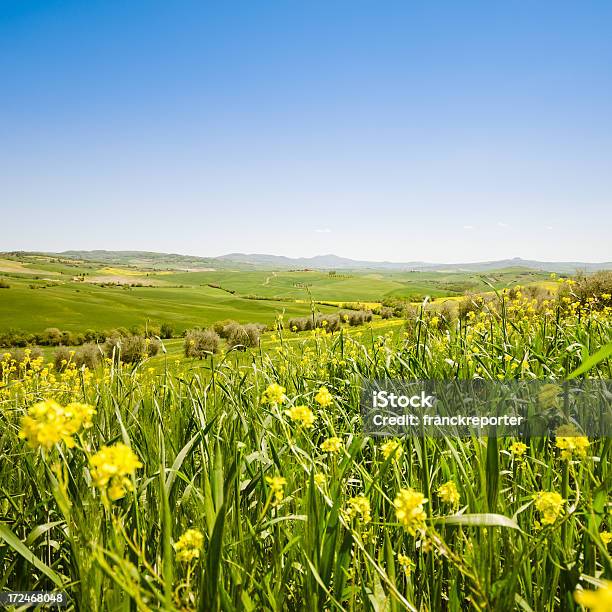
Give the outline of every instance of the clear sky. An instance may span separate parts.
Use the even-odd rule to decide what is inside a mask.
[[[612,257],[612,3],[607,1],[402,1],[330,0],[274,1],[0,0],[0,250],[130,249],[214,255],[237,251],[303,256],[328,253],[360,259],[470,261],[518,256],[546,260],[611,261]]]

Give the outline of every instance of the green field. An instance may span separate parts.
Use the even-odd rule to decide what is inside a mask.
[[[502,270],[485,274],[450,272],[344,272],[335,274],[323,271],[183,270],[154,270],[133,265],[115,265],[47,256],[25,255],[0,258],[0,279],[11,286],[0,290],[0,331],[12,328],[36,333],[50,327],[58,327],[69,331],[102,330],[143,325],[147,322],[169,322],[179,332],[194,326],[205,326],[220,320],[231,318],[243,322],[272,323],[277,315],[302,316],[310,312],[311,301],[332,303],[379,302],[390,297],[420,302],[426,295],[433,299],[462,296],[466,293],[523,284],[543,282],[548,274],[518,268]],[[335,305],[318,304],[322,312],[333,312]]]

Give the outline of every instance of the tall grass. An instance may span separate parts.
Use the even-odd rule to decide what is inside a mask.
[[[314,330],[310,339],[288,341],[280,330],[276,350],[226,354],[154,369],[146,363],[133,367],[109,362],[96,372],[69,367],[59,374],[38,360],[3,361],[0,418],[0,590],[65,589],[77,610],[453,610],[553,610],[574,608],[574,592],[612,576],[612,564],[603,532],[610,529],[610,438],[591,440],[586,457],[571,461],[562,459],[551,438],[529,438],[524,456],[511,452],[512,439],[403,438],[398,453],[385,457],[381,441],[361,434],[359,407],[361,385],[366,378],[564,378],[600,350],[585,376],[612,378],[608,347],[612,339],[611,309],[559,306],[532,312],[525,301],[500,296],[493,309],[485,307],[446,326],[435,313],[422,311],[398,333],[378,337],[368,330],[356,335]],[[33,403],[51,397],[64,405],[76,399],[96,407],[93,427],[79,431],[74,449],[60,443],[47,450],[30,448],[19,436],[21,418]],[[130,446],[144,465],[130,477],[134,490],[111,502],[93,483],[89,458],[101,448],[120,442]],[[393,502],[400,488],[412,488],[426,497],[426,529],[413,535],[399,523]],[[532,496],[539,491],[559,492],[567,503],[553,525],[543,526]],[[190,528],[204,534],[200,554],[189,561],[179,560],[177,541]],[[299,404],[309,406],[317,416],[312,429],[290,419],[284,411]],[[456,484],[461,499],[456,509],[438,494],[438,487],[450,480]],[[369,520],[351,510],[350,499],[359,496],[369,501]],[[275,383],[284,387],[285,400],[265,402],[267,388]],[[333,436],[341,439],[340,452],[323,452],[321,444]],[[331,404],[316,398],[321,386],[331,392]],[[285,478],[285,485],[274,484],[273,477]]]

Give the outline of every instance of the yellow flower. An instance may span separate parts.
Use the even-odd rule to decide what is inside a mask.
[[[510,447],[510,451],[514,456],[518,458],[522,458],[525,453],[527,449],[527,445],[521,442],[514,442]]]
[[[406,489],[402,488],[397,494],[393,503],[396,510],[396,515],[398,520],[407,530],[411,535],[415,535],[417,530],[421,530],[425,529],[425,523],[426,515],[423,506],[428,500],[424,498],[422,493],[415,491],[411,488]]]
[[[118,443],[113,446],[105,446],[90,459],[92,478],[96,487],[107,494],[112,501],[122,498],[126,492],[133,489],[132,482],[128,476],[133,475],[136,469],[141,468],[142,464],[135,453],[126,444]]]
[[[445,502],[450,504],[455,507],[458,507],[460,502],[460,495],[457,489],[456,485],[453,481],[449,481],[437,488],[437,493],[441,500]]]
[[[92,423],[92,418],[95,413],[94,408],[88,405],[79,403],[71,403],[65,408],[53,400],[45,400],[32,406],[21,420],[21,430],[18,437],[26,440],[33,448],[42,447],[49,449],[54,445],[62,441],[71,449],[75,444],[73,436],[82,427],[90,427]]]
[[[575,599],[578,604],[590,609],[593,612],[609,612],[612,608],[612,581],[603,581],[603,585],[595,591],[591,590],[577,590],[574,595]]]
[[[381,446],[381,450],[385,459],[385,460],[392,456],[393,456],[395,460],[399,459],[403,453],[403,449],[400,444],[397,440],[389,440]]]
[[[563,499],[560,494],[553,492],[539,492],[532,496],[535,501],[536,509],[542,514],[541,525],[551,525],[555,523],[557,519],[563,512],[563,506],[566,500]]]
[[[413,569],[415,565],[413,561],[407,556],[403,554],[399,553],[398,556],[398,560],[406,576],[409,576]]]
[[[322,451],[330,453],[336,453],[340,451],[342,447],[342,440],[337,437],[331,437],[323,442],[320,447]]]
[[[316,418],[312,411],[306,406],[302,405],[298,405],[284,411],[285,415],[289,417],[291,420],[299,423],[303,426],[307,428],[311,428]]]
[[[261,403],[274,404],[282,404],[286,399],[285,393],[286,389],[277,383],[272,383],[274,384],[269,385],[265,391],[262,398]]]
[[[322,386],[318,391],[314,399],[320,406],[325,407],[329,406],[333,403],[333,398],[331,394],[326,387]]]
[[[360,517],[362,523],[365,524],[370,522],[371,518],[369,500],[363,496],[357,496],[349,499],[347,503],[348,507],[345,513],[345,517],[349,520],[358,517]]]
[[[90,405],[77,402],[72,402],[67,405],[65,409],[65,413],[70,423],[70,427],[74,430],[75,434],[82,426],[85,430],[93,426],[92,422],[93,416],[96,412],[94,408]]]
[[[281,502],[284,497],[284,487],[287,483],[287,481],[284,477],[278,476],[272,477],[266,477],[266,482],[270,487],[274,496],[274,500],[273,505],[277,505]]]
[[[198,529],[188,529],[185,533],[181,535],[178,541],[174,545],[177,560],[181,562],[189,562],[200,557],[200,553],[204,539],[203,534]]]
[[[612,534],[607,531],[603,531],[599,533],[602,541],[606,546],[612,542]]]
[[[315,483],[319,486],[321,486],[325,485],[326,481],[326,477],[324,474],[320,473],[316,473],[313,478]]]
[[[561,458],[565,460],[571,460],[573,456],[582,458],[586,457],[589,441],[587,437],[583,436],[578,436],[576,430],[570,425],[564,425],[556,429],[556,447],[561,449]]]

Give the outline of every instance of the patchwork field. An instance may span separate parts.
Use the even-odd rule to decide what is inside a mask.
[[[270,323],[279,316],[308,316],[316,328],[293,332],[285,325],[259,335],[255,326],[229,325],[233,331],[192,330],[184,337],[167,338],[153,357],[148,348],[156,339],[131,333],[69,349],[64,346],[27,347],[0,352],[0,590],[65,592],[68,610],[208,611],[311,610],[532,612],[605,608],[612,576],[612,491],[609,384],[612,374],[612,274],[553,281],[546,274],[507,269],[481,276],[460,273],[436,275],[225,270],[189,272],[32,258],[5,265],[0,292],[0,325],[36,331],[49,327],[78,331],[171,321],[179,331],[229,318]],[[416,429],[397,436],[372,436],[363,428],[361,394],[367,381],[388,379],[486,382],[508,395],[516,382],[543,381],[531,410],[547,424],[544,435],[520,429],[505,438],[490,430],[463,435],[428,435]],[[346,300],[378,305],[399,294],[408,306],[387,320],[379,316],[352,324],[334,315]],[[603,428],[596,433],[582,431],[580,397],[586,380],[605,385],[595,416]],[[120,277],[122,282],[90,282],[99,278]],[[431,299],[410,303],[418,291]],[[254,341],[241,345],[249,328]],[[137,286],[149,278],[155,286]]]
[[[0,279],[11,287],[0,290],[0,331],[13,328],[36,332],[52,327],[82,332],[88,329],[103,330],[144,324],[149,321],[170,323],[179,332],[194,326],[205,326],[224,319],[271,324],[277,315],[283,313],[288,317],[306,315],[315,301],[320,312],[330,312],[346,303],[368,303],[372,306],[392,297],[419,302],[426,298],[461,297],[467,292],[479,292],[521,284],[546,283],[549,274],[521,269],[507,269],[485,274],[414,272],[357,272],[217,270],[205,271],[158,270],[130,265],[122,266],[45,256],[30,255],[0,259]]]

